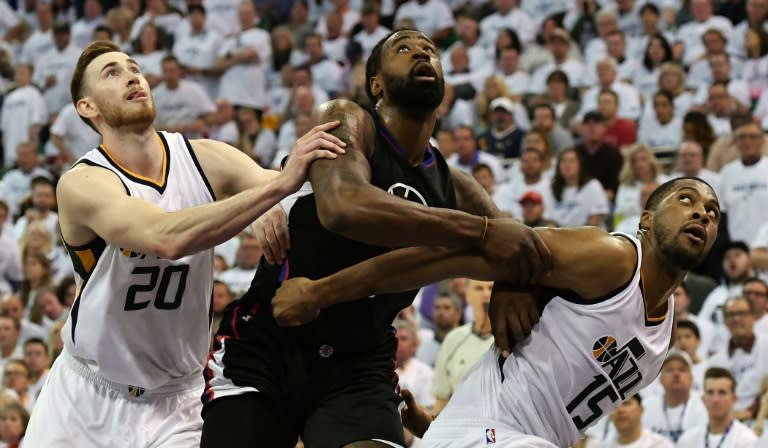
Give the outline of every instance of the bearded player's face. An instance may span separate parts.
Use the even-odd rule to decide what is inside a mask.
[[[382,56],[382,68],[381,72],[385,93],[393,104],[419,110],[433,110],[439,106],[443,99],[444,93],[444,81],[442,69],[435,45],[426,35],[417,31],[403,31],[393,35],[386,44]]]

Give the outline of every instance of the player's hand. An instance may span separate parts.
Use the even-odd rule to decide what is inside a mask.
[[[342,123],[338,119],[314,127],[307,133],[297,140],[289,155],[287,163],[281,174],[287,183],[287,188],[292,192],[298,190],[305,181],[308,175],[311,163],[318,159],[335,159],[340,154],[344,154],[346,144],[342,140],[327,132],[337,127]]]
[[[272,301],[273,315],[277,322],[281,326],[296,326],[304,324],[313,320],[319,315],[321,309],[317,297],[313,295],[311,287],[313,283],[310,279],[298,277],[283,282]]]
[[[553,258],[550,251],[541,238],[533,229],[514,219],[490,219],[488,225],[485,238],[481,248],[483,256],[494,262],[500,263],[507,267],[514,276],[515,283],[522,284],[527,284],[538,279],[543,278],[551,273],[553,264]]]
[[[287,216],[281,204],[279,203],[262,215],[252,224],[253,232],[266,259],[271,264],[275,264],[281,262],[286,258],[288,249],[290,249],[290,240],[288,228]]]
[[[489,307],[489,316],[496,347],[502,352],[502,356],[506,358],[511,353],[511,349],[529,335],[534,325],[538,322],[540,317],[537,302],[537,296],[530,290],[521,290],[500,282],[494,284]]]
[[[417,404],[413,395],[408,389],[402,389],[400,393],[405,402],[405,406],[401,410],[401,417],[403,424],[411,433],[420,438],[422,438],[433,420],[432,415],[423,408]]]

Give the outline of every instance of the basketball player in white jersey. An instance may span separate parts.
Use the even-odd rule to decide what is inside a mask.
[[[423,437],[423,446],[460,448],[494,444],[499,447],[569,447],[582,437],[585,430],[657,377],[670,345],[674,307],[672,293],[684,276],[706,256],[716,236],[720,215],[718,200],[710,185],[696,178],[679,178],[663,184],[650,196],[640,222],[638,238],[620,234],[610,234],[596,228],[535,229],[553,254],[554,268],[550,275],[530,279],[530,270],[523,272],[485,259],[474,252],[417,248],[395,251],[367,261],[320,280],[294,279],[285,282],[272,303],[277,321],[291,325],[312,319],[323,307],[361,297],[419,287],[446,278],[465,276],[476,279],[509,281],[522,287],[534,285],[543,314],[531,333],[506,359],[494,348],[482,358]],[[433,419],[406,395],[408,406],[403,415],[406,425],[420,436]],[[509,225],[507,220],[491,220],[488,228]],[[506,305],[492,300],[492,308]]]
[[[150,90],[138,64],[111,42],[102,41],[91,44],[80,56],[71,82],[72,97],[79,115],[101,135],[103,144],[83,156],[60,180],[57,191],[61,233],[76,269],[78,294],[62,333],[65,349],[54,364],[31,417],[23,445],[31,447],[198,447],[202,425],[199,397],[203,386],[201,371],[208,350],[213,274],[213,246],[237,235],[256,218],[302,184],[313,159],[334,157],[344,152],[341,141],[325,132],[339,123],[320,125],[299,140],[282,173],[263,169],[236,148],[211,140],[188,141],[180,134],[157,132],[153,126],[155,110]]]

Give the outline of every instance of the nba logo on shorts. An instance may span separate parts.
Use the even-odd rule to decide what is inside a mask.
[[[485,441],[486,445],[496,444],[496,437],[495,430],[494,428],[490,428],[485,430]]]

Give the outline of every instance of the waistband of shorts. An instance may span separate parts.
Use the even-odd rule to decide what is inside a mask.
[[[148,389],[137,386],[118,383],[108,380],[91,369],[85,362],[69,353],[65,348],[59,356],[65,367],[89,381],[117,392],[129,399],[145,399],[159,397],[176,395],[187,392],[194,393],[201,393],[204,386],[202,374],[199,370],[183,377],[173,379],[159,387],[154,389]]]
[[[447,419],[443,421],[438,420],[429,427],[428,431],[429,437],[440,439],[454,439],[463,437],[475,430],[485,431],[491,429],[497,430],[502,428],[509,431],[520,432],[496,420],[472,419]]]

